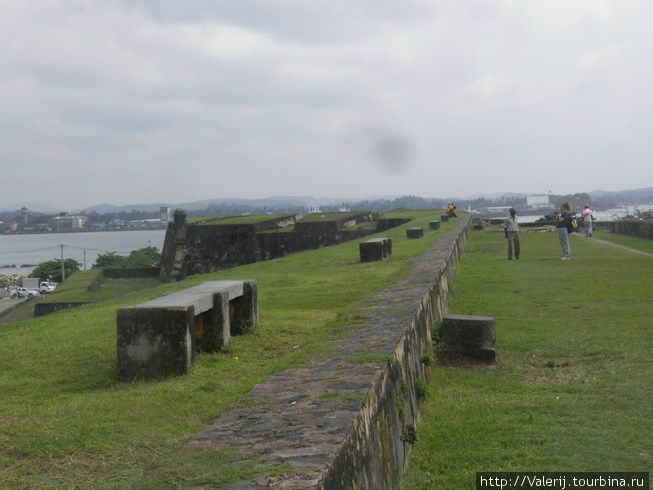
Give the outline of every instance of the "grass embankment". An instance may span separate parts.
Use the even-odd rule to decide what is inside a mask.
[[[155,286],[160,283],[157,277],[125,279],[103,278],[101,269],[92,269],[87,271],[77,271],[68,278],[52,293],[37,301],[47,303],[92,303],[110,300]]]
[[[560,261],[561,251],[556,233],[522,233],[522,260],[506,261],[506,242],[499,230],[473,231],[454,280],[449,312],[493,316],[497,323],[497,364],[490,367],[471,365],[447,367],[438,364],[429,369],[429,388],[404,488],[447,489],[475,488],[475,471],[651,471],[653,467],[653,446],[650,423],[653,418],[651,294],[653,290],[653,259],[585,239],[571,239],[571,261]]]
[[[607,241],[649,253],[653,253],[653,240],[649,240],[624,234],[612,233],[608,231],[593,231],[592,236],[601,240]],[[582,229],[580,234],[583,234]]]
[[[349,317],[356,305],[409,270],[416,254],[428,248],[440,235],[458,223],[449,223],[437,232],[426,232],[423,240],[406,240],[405,227],[418,225],[428,228],[429,215],[421,214],[418,220],[382,233],[393,239],[393,255],[383,262],[359,263],[358,241],[195,277],[182,282],[160,286],[108,303],[100,303],[33,319],[0,330],[0,482],[9,487],[170,487],[208,483],[221,486],[256,471],[252,462],[238,462],[238,456],[218,453],[220,461],[210,460],[193,467],[206,476],[188,480],[189,470],[155,472],[194,434],[226,409],[247,402],[246,392],[274,372],[301,365],[328,352],[329,340],[345,337],[357,320]],[[138,303],[209,280],[246,279],[258,280],[260,327],[252,334],[233,338],[225,353],[199,355],[189,375],[153,382],[124,383],[116,380],[115,307]]]

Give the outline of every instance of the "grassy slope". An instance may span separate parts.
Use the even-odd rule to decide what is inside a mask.
[[[611,233],[607,231],[594,231],[592,234],[593,237],[603,240],[619,244],[649,253],[653,253],[653,240],[649,240],[622,234]]]
[[[360,264],[357,241],[270,261],[194,277],[182,282],[152,288],[127,298],[56,313],[0,329],[0,479],[6,486],[35,486],[126,487],[141,479],[144,471],[161,465],[192,435],[230,406],[244,402],[243,397],[253,385],[276,371],[300,365],[313,357],[325,354],[330,339],[344,336],[356,320],[348,317],[353,308],[380,288],[393,282],[411,266],[415,255],[457,222],[450,223],[439,232],[428,233],[423,240],[405,240],[405,228],[417,224],[427,227],[429,215],[421,215],[420,220],[383,233],[393,239],[393,255],[388,261]],[[256,333],[236,338],[225,352],[212,355],[200,354],[189,375],[150,383],[121,383],[116,380],[115,307],[134,304],[160,296],[164,292],[183,289],[203,281],[252,278],[258,280],[260,327]],[[172,475],[169,484],[177,483],[177,475]]]
[[[557,236],[553,233],[522,233],[522,261],[506,261],[505,241],[499,231],[473,232],[456,277],[449,309],[451,313],[489,315],[497,320],[497,363],[493,366],[430,367],[430,392],[424,406],[416,444],[410,460],[405,488],[433,488],[444,489],[475,488],[475,471],[651,471],[653,467],[653,446],[650,429],[653,416],[651,306],[653,259],[587,240],[571,239],[572,261],[563,262]]]

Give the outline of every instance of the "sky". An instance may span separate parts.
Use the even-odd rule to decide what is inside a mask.
[[[653,186],[653,2],[646,0],[436,0],[234,0],[0,0],[0,207],[27,201],[46,202],[61,208],[80,208],[97,204],[174,203],[226,197],[256,198],[280,195],[353,198],[375,196],[463,197],[476,193],[518,192],[563,194],[596,190],[622,190]]]

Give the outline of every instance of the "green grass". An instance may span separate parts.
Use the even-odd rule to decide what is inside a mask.
[[[397,218],[412,218],[426,216],[430,216],[431,220],[439,219],[441,215],[446,211],[442,210],[420,210],[416,211],[412,210],[397,210],[395,211],[390,211],[383,213],[382,218],[386,219]]]
[[[390,285],[411,268],[415,255],[429,246],[456,223],[450,223],[440,231],[427,233],[422,240],[406,240],[404,226],[383,232],[393,239],[393,255],[383,262],[359,263],[358,241],[214,273],[194,276],[180,283],[162,285],[107,302],[88,305],[0,328],[0,482],[6,487],[126,488],[133,487],[167,488],[201,483],[226,485],[225,474],[250,475],[254,461],[238,461],[238,455],[216,454],[210,462],[195,462],[189,466],[171,464],[170,459],[186,441],[227,408],[254,402],[245,395],[253,386],[276,371],[299,366],[329,353],[330,340],[344,337],[361,321],[352,313],[357,305],[382,287]],[[120,383],[116,377],[116,307],[138,303],[209,280],[251,279],[258,282],[260,326],[253,334],[233,338],[231,345],[220,354],[200,354],[188,375],[154,382]],[[430,216],[424,215],[416,223],[426,225]]]
[[[90,303],[105,301],[137,292],[160,284],[159,278],[141,278],[123,279],[101,278],[102,269],[93,269],[86,271],[78,271],[73,274],[60,286],[52,293],[37,301],[45,303],[63,303],[68,302],[75,303],[79,302]],[[92,292],[88,289],[93,283],[97,283]]]
[[[584,239],[571,239],[571,261],[560,261],[561,250],[556,233],[521,233],[522,260],[507,261],[506,243],[500,230],[473,231],[454,280],[449,308],[451,313],[493,316],[497,323],[497,363],[491,366],[469,365],[444,366],[434,362],[428,371],[429,385],[415,444],[405,482],[405,488],[444,489],[475,488],[475,471],[651,471],[653,467],[653,446],[650,429],[653,416],[653,369],[651,323],[651,293],[653,289],[653,259]]]
[[[278,219],[288,215],[277,214],[275,215],[266,215],[244,216],[240,216],[228,218],[219,222],[214,224],[224,225],[243,224],[255,224],[261,222]]]
[[[608,231],[593,231],[592,236],[599,239],[615,243],[649,253],[653,253],[653,240],[626,235],[622,234],[612,233]],[[583,232],[581,229],[581,235]]]
[[[314,213],[306,215],[303,217],[302,221],[307,222],[319,222],[334,221],[353,216],[359,213],[353,212],[330,212],[328,213]]]
[[[226,218],[226,216],[220,215],[215,215],[213,216],[205,216],[195,217],[187,219],[187,223],[190,224],[200,224],[200,222],[209,222],[221,220]],[[212,223],[208,223],[206,224],[210,224]]]

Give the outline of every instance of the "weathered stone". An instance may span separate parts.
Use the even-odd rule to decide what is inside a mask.
[[[245,460],[257,459],[263,471],[257,476],[234,484],[227,488],[370,489],[400,488],[403,470],[414,439],[419,410],[420,380],[424,380],[425,355],[432,349],[431,326],[440,322],[446,309],[449,284],[467,238],[468,216],[462,216],[460,225],[444,234],[433,248],[417,257],[413,271],[394,285],[380,291],[366,301],[357,311],[362,324],[352,328],[348,339],[332,343],[334,350],[330,358],[315,361],[309,366],[275,373],[252,389],[250,395],[257,403],[224,412],[202,432],[191,439],[180,452],[179,456],[186,458],[209,451],[235,450]],[[287,463],[292,469],[280,476],[264,469],[280,463]],[[368,362],[351,361],[362,356],[369,356]]]
[[[429,222],[430,231],[431,230],[439,230],[440,228],[440,221],[438,220],[433,220]]]
[[[229,343],[232,330],[237,334],[253,329],[258,319],[256,282],[252,280],[242,281],[209,281],[189,289],[166,295],[139,305],[121,308],[117,312],[117,341],[119,377],[123,379],[152,378],[185,374],[191,365],[196,349],[214,353]]]
[[[496,330],[495,320],[491,317],[449,314],[443,317],[441,335],[443,346],[443,353],[446,358],[468,357],[480,361],[491,363],[495,362]]]
[[[379,261],[389,256],[392,252],[392,240],[386,237],[374,238],[360,243],[359,246],[360,258],[361,262]]]
[[[441,222],[448,222],[449,218],[449,216],[445,214],[441,215],[440,218]]]
[[[406,229],[406,234],[407,238],[411,239],[415,239],[422,238],[423,236],[423,228],[421,227],[414,227]]]

